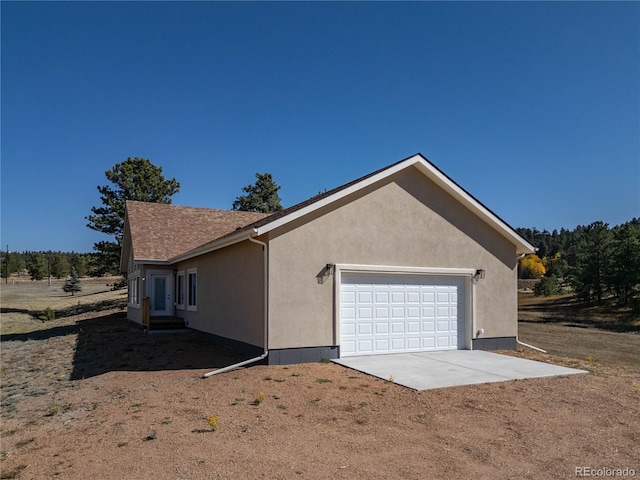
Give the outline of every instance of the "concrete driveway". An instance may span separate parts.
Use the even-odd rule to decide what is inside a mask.
[[[333,362],[367,374],[375,376],[417,390],[424,390],[457,386],[506,381],[511,380],[588,373],[583,370],[575,369],[478,350],[454,350],[450,351],[426,352],[348,357],[333,360]]]

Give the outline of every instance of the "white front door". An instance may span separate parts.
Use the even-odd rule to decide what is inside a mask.
[[[172,286],[171,281],[172,276],[169,274],[150,274],[151,284],[150,312],[152,316],[169,316],[173,314]]]

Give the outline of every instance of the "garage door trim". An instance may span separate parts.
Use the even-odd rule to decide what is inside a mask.
[[[341,327],[342,323],[341,312],[342,273],[355,274],[376,274],[406,276],[426,276],[438,278],[454,278],[463,281],[464,291],[464,311],[465,349],[471,349],[473,332],[475,331],[475,282],[473,278],[477,269],[461,268],[436,268],[369,265],[341,264],[335,264],[334,301],[334,345],[341,345]]]

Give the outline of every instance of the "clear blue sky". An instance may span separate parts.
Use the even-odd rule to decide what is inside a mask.
[[[419,152],[514,227],[569,228],[601,219],[613,226],[640,216],[640,3],[552,2],[297,3],[181,2],[1,2],[1,155],[1,249],[91,251],[94,242],[106,238],[84,226],[91,207],[101,205],[96,187],[108,183],[103,173],[128,157],[146,157],[182,184],[174,204],[229,209],[243,186],[253,183],[255,171],[273,173],[285,207]]]

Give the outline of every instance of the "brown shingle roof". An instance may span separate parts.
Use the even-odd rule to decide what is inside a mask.
[[[214,239],[219,238],[266,216],[266,214],[258,213],[178,206],[174,205],[133,201],[127,201],[127,207],[128,223],[134,254],[136,260],[154,260],[163,261],[190,250]]]

